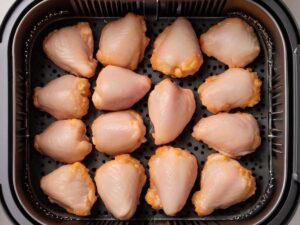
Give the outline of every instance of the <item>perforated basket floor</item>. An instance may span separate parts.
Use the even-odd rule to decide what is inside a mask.
[[[252,215],[260,209],[271,194],[272,182],[270,163],[270,152],[267,135],[269,130],[268,123],[268,78],[269,74],[268,47],[260,30],[256,30],[259,37],[262,50],[259,56],[249,67],[256,71],[262,81],[261,102],[253,108],[242,110],[253,114],[258,121],[261,133],[262,143],[255,153],[244,157],[240,161],[244,166],[253,171],[257,184],[257,190],[254,196],[242,203],[225,210],[217,210],[211,215],[200,219],[195,213],[190,196],[184,208],[177,216],[171,218],[179,220],[192,219],[216,220],[241,219]],[[33,107],[30,101],[29,110],[30,144],[27,150],[28,180],[29,193],[35,202],[36,206],[43,210],[47,216],[63,219],[108,220],[114,219],[107,211],[99,198],[93,207],[91,216],[84,218],[77,217],[68,213],[57,205],[50,203],[39,187],[40,178],[62,165],[62,164],[40,154],[33,148],[33,138],[55,120],[49,114],[40,111]],[[95,44],[95,53],[98,47],[99,35],[102,28],[111,19],[84,19],[66,18],[55,21],[38,33],[31,50],[29,67],[31,98],[34,87],[43,86],[53,79],[66,73],[52,63],[42,51],[42,40],[49,32],[56,28],[75,24],[80,21],[88,21],[93,29]],[[197,92],[197,88],[208,76],[220,73],[227,69],[225,65],[214,59],[204,56],[204,63],[201,68],[194,76],[181,79],[173,79],[173,81],[182,87],[193,90],[197,104],[197,109],[192,119],[180,136],[169,145],[189,149],[197,158],[201,170],[208,155],[214,151],[204,144],[195,140],[191,137],[192,127],[199,119],[211,115],[201,104]],[[168,77],[158,72],[154,72],[151,67],[150,60],[154,38],[175,19],[167,18],[156,21],[147,21],[147,36],[151,38],[151,42],[147,48],[144,59],[136,71],[152,79],[153,85]],[[148,160],[154,153],[156,147],[151,136],[151,126],[148,114],[147,105],[148,94],[139,102],[133,108],[142,114],[147,130],[147,141],[131,155],[140,160],[145,167],[148,175]],[[148,181],[142,192],[138,208],[133,220],[172,219],[166,216],[162,211],[154,211],[144,200],[145,193],[149,185]],[[92,177],[99,166],[113,158],[98,152],[94,148],[91,154],[87,156],[83,162],[89,169]],[[198,18],[190,20],[198,36],[223,18]],[[90,125],[97,116],[103,112],[96,110],[90,101],[89,114],[82,119],[87,125],[87,135],[91,137]],[[91,91],[95,85],[95,81],[102,66],[99,63],[96,74],[91,80]],[[199,175],[191,194],[199,190]]]

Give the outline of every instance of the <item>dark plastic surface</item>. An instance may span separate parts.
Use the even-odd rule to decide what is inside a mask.
[[[203,219],[215,220],[240,219],[254,214],[262,205],[261,198],[266,198],[272,193],[268,188],[272,188],[273,184],[268,183],[274,179],[270,175],[270,160],[271,156],[268,144],[268,135],[269,131],[268,124],[269,113],[268,84],[268,77],[270,73],[268,66],[268,52],[267,45],[264,41],[260,30],[258,30],[262,52],[258,58],[248,67],[254,69],[263,82],[261,96],[261,102],[256,106],[243,111],[251,112],[258,120],[261,129],[262,143],[256,153],[242,158],[241,161],[246,167],[252,170],[257,179],[257,191],[254,197],[243,203],[226,210],[221,210]],[[30,145],[27,151],[29,154],[28,158],[29,170],[28,174],[30,187],[34,195],[38,199],[32,199],[50,212],[57,216],[75,218],[56,205],[50,203],[39,187],[40,176],[44,176],[62,164],[42,155],[35,151],[32,143],[34,135],[44,130],[54,119],[49,115],[34,108],[30,97],[29,102]],[[193,90],[197,104],[196,112],[191,121],[183,132],[171,145],[187,149],[191,151],[198,159],[199,164],[201,168],[209,154],[214,152],[204,144],[193,139],[191,135],[193,125],[201,118],[210,115],[206,108],[201,106],[197,92],[197,89],[207,76],[223,72],[227,67],[213,58],[204,57],[204,63],[196,76],[173,80],[179,85]],[[29,52],[31,64],[29,74],[31,78],[30,83],[32,93],[33,88],[37,86],[43,86],[51,80],[66,73],[52,63],[44,54],[42,48],[42,41],[46,34],[55,28],[61,27],[67,25],[75,24],[82,19],[61,19],[44,29],[33,44],[33,48],[31,53]],[[153,42],[158,33],[162,31],[173,19],[161,19],[157,21],[147,21],[148,36],[152,40],[146,51],[144,60],[140,64],[137,70],[140,74],[145,74],[152,79],[153,85],[162,80],[168,77],[152,70],[150,60]],[[144,144],[137,150],[132,155],[141,161],[146,169],[150,156],[153,155],[156,148],[152,140],[151,134],[151,126],[148,114],[147,105],[148,94],[142,101],[132,107],[141,113],[147,128],[147,138],[148,142]],[[141,201],[134,219],[140,219],[145,220],[155,218],[167,218],[162,211],[155,212],[144,200],[145,192],[149,185],[147,183],[141,196]],[[83,162],[90,170],[92,178],[96,169],[101,165],[112,158],[99,152],[94,149]],[[200,18],[191,20],[198,36],[223,18]],[[99,34],[104,24],[110,21],[110,19],[90,19],[89,22],[94,32],[95,42],[95,53],[98,47]],[[93,208],[92,215],[88,218],[97,219],[112,219],[111,215],[107,212],[102,202],[98,201]],[[174,219],[200,219],[196,216],[190,197],[186,206]],[[88,126],[88,136],[91,137],[90,126],[94,119],[103,112],[95,109],[91,101],[88,115],[82,119]],[[91,80],[91,86],[94,87],[97,76],[101,66],[99,66],[96,74]],[[192,192],[199,190],[199,177]]]
[[[30,36],[29,32],[38,21],[50,12],[55,12],[62,10],[71,15],[77,11],[77,15],[89,15],[85,4],[70,6],[69,1],[54,0],[38,1],[25,0],[17,4],[7,21],[4,31],[1,47],[1,69],[8,76],[1,76],[1,103],[5,106],[0,109],[1,133],[1,148],[9,150],[3,152],[0,159],[1,174],[0,181],[2,187],[3,197],[8,208],[18,222],[22,224],[31,224],[35,221],[48,224],[57,224],[62,222],[54,216],[45,216],[47,212],[34,202],[26,190],[31,187],[24,184],[26,166],[23,161],[25,157],[24,146],[18,144],[20,139],[24,139],[24,131],[19,122],[25,116],[18,106],[21,102],[22,88],[28,77],[24,72],[24,57],[23,53],[25,40]],[[220,2],[225,6],[220,12],[235,10],[242,10],[252,15],[265,25],[271,33],[275,46],[276,52],[274,56],[276,64],[274,68],[277,83],[283,85],[282,90],[283,95],[272,101],[273,105],[288,105],[289,101],[293,101],[292,75],[298,76],[294,68],[295,63],[292,52],[297,47],[296,36],[288,14],[280,3],[274,1],[229,0]],[[291,179],[293,171],[293,151],[299,150],[293,141],[299,137],[289,127],[294,127],[293,118],[298,116],[288,112],[288,108],[283,108],[283,114],[273,115],[275,126],[284,130],[272,137],[273,143],[272,149],[274,150],[273,165],[275,170],[276,188],[273,197],[261,212],[250,218],[234,224],[256,224],[266,220],[271,225],[287,222],[287,217],[291,215],[293,207],[298,195],[298,185]],[[146,12],[144,6],[153,9],[154,18],[164,15],[175,7],[176,13],[180,13],[179,8],[184,9],[186,13],[192,12],[196,13],[200,12],[204,15],[212,16],[218,9],[217,1],[209,0],[202,0],[197,3],[198,8],[194,8],[195,4],[189,4],[192,0],[185,1],[181,4],[176,4],[177,1],[159,0],[157,7],[155,0],[147,0],[146,5],[144,1],[139,2],[141,13]],[[137,224],[232,224],[230,221],[202,221],[185,222],[181,221],[161,223],[153,221],[147,222],[137,222]],[[123,11],[128,7],[135,7],[135,1],[129,0],[124,3]],[[104,2],[108,4],[121,1],[113,1],[107,0],[97,1],[91,0],[98,10],[97,2]],[[126,224],[121,222],[98,221],[97,224]],[[62,223],[73,224],[83,224],[79,221],[70,221]],[[116,14],[116,7],[108,8],[112,14]],[[281,146],[277,145],[284,137],[288,137]],[[79,0],[70,0],[71,3],[78,2],[87,2]],[[96,224],[92,220],[89,224]],[[173,1],[176,5],[170,5]],[[90,10],[91,13],[98,12]],[[90,4],[90,9],[94,7]],[[282,32],[284,37],[280,37]],[[29,11],[28,15],[24,14]],[[285,92],[286,88],[290,89]]]

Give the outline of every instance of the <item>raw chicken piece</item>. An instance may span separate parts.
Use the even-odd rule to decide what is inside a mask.
[[[202,105],[206,106],[209,111],[213,113],[218,113],[224,111],[228,111],[234,108],[240,107],[243,108],[248,107],[252,107],[260,101],[260,92],[261,82],[257,76],[258,75],[254,72],[240,68],[232,68],[227,70],[219,75],[212,76],[206,79],[205,83],[201,84],[198,90]]]
[[[206,216],[212,213],[216,209],[225,209],[231,206],[246,200],[255,193],[256,187],[256,183],[251,171],[241,166],[238,161],[231,159],[226,156],[219,154],[212,154],[208,156],[208,157],[201,174],[201,186],[200,191],[196,192],[193,196],[192,201],[195,206],[196,213],[200,216]]]
[[[34,91],[34,97],[33,95],[34,105],[42,111],[46,111],[57,119],[71,119],[75,118],[79,119],[87,114],[89,105],[88,95],[89,97],[90,93],[89,89],[90,85],[87,79],[81,78],[76,77],[71,75],[65,75],[51,81],[44,87],[36,87]]]
[[[93,58],[94,43],[92,31],[88,23],[82,22],[76,25],[72,26],[65,27],[58,30],[52,32],[44,39],[43,46],[44,51],[49,58],[57,65],[63,69],[75,75],[78,75],[89,78],[93,76],[95,72],[97,65],[97,60]]]
[[[98,192],[108,211],[112,213],[114,217],[115,217],[121,220],[127,220],[131,218],[134,214],[138,205],[141,192],[146,180],[145,170],[139,161],[131,157],[127,154],[123,154],[125,155],[116,156],[115,159],[108,162],[101,166],[96,172],[95,180]]]
[[[178,148],[174,148],[170,146],[164,146],[157,149],[155,155],[152,156],[149,161],[150,185],[145,198],[148,204],[150,204],[155,210],[163,209],[166,214],[170,216],[173,216],[181,210],[184,206],[197,177],[197,171],[198,169],[196,157],[189,152],[189,151]]]
[[[153,53],[151,58],[151,62],[153,69],[176,78],[180,78],[185,77],[189,75],[194,75],[199,69],[203,62],[203,59],[198,40],[192,26],[186,18],[180,17],[175,20],[173,24],[165,28],[163,32],[159,34],[157,38],[154,43],[154,48]]]
[[[208,56],[212,56],[231,67],[244,67],[250,63],[259,55],[260,51],[260,47],[258,39],[255,33],[253,28],[240,18],[228,18],[224,20],[213,26],[205,33],[200,36],[200,43],[202,51]]]
[[[129,13],[124,17],[109,23],[102,29],[101,35],[99,43],[99,49],[97,53],[97,59],[104,65],[113,65],[127,68],[132,70],[136,69],[138,64],[143,58],[145,49],[149,43],[150,39],[146,37],[145,33],[147,29],[143,16],[136,15],[132,13]]]
[[[221,153],[228,156],[233,158],[245,155],[254,152],[260,144],[261,140],[259,132],[259,128],[258,124],[256,120],[251,114],[245,113],[222,113],[210,116],[206,118],[203,118],[194,126],[192,136],[199,141],[202,141],[212,148]]]
[[[97,150],[104,153],[111,155],[115,155],[127,153],[130,153],[137,149],[142,143],[146,142],[145,136],[146,132],[146,128],[143,123],[142,117],[136,112],[132,110],[126,110],[128,111],[113,112],[100,115],[92,124],[92,130],[93,136],[92,140]]]
[[[78,162],[77,163],[62,166],[45,176],[41,178],[40,185],[42,190],[49,198],[50,202],[55,203],[59,205],[65,209],[70,213],[80,216],[85,216],[90,215],[90,211],[97,198],[95,195],[95,187],[93,182],[91,178],[88,173],[88,169],[82,164]]]
[[[154,133],[152,133],[153,138],[154,137],[156,145],[166,144],[176,139],[180,134],[191,119],[196,107],[194,96],[191,90],[182,88],[173,83],[170,79],[165,79],[156,85],[154,89],[150,94],[148,101],[149,116],[154,127]]]
[[[90,153],[92,149],[92,145],[89,141],[88,137],[85,135],[86,129],[85,124],[81,120],[75,119],[71,119],[69,120],[65,120],[55,121],[40,134],[35,136],[34,143],[34,147],[41,153],[61,162],[68,163],[72,163],[83,160],[86,155]]]
[[[106,110],[112,110],[114,111],[128,109],[141,99],[150,90],[151,86],[151,81],[148,77],[140,75],[130,70],[119,67],[113,66],[107,66],[100,72],[98,77],[96,83],[95,91],[92,98],[94,104],[97,109]]]

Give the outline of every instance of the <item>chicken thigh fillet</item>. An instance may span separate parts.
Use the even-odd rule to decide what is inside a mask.
[[[192,26],[186,18],[180,17],[174,21],[174,23],[164,29],[162,33],[160,33],[154,43],[154,48],[152,56],[150,60],[152,65],[153,69],[176,78],[180,78],[185,77],[189,75],[194,75],[199,69],[203,62],[203,58],[197,38]]]
[[[115,218],[122,220],[127,220],[131,218],[134,214],[139,203],[139,200],[142,189],[146,181],[146,177],[144,169],[140,162],[126,154],[117,156],[116,156],[114,160],[109,161],[102,165],[96,172],[95,180],[98,192],[108,211],[112,213]]]
[[[49,58],[57,65],[63,69],[75,75],[78,75],[89,78],[93,76],[96,70],[97,62],[93,57],[94,43],[92,31],[88,23],[84,22],[81,22],[76,25],[65,27],[58,30],[52,32],[44,39],[43,46],[44,51]]]
[[[173,216],[181,210],[184,206],[197,177],[198,166],[196,157],[189,152],[189,151],[178,148],[174,148],[170,146],[164,146],[157,149],[154,155],[150,158],[149,163],[150,182],[150,186],[145,197],[147,203],[151,205],[153,209],[160,210],[158,209],[163,209],[168,216]]]
[[[62,166],[45,176],[41,178],[40,184],[42,191],[48,196],[50,201],[59,205],[64,208],[70,213],[80,216],[86,216],[90,215],[90,211],[97,198],[95,195],[95,187],[93,182],[91,178],[88,173],[88,169],[82,164],[78,162],[77,163]]]
[[[219,154],[212,154],[208,156],[208,157],[201,174],[201,185],[200,191],[196,192],[193,196],[192,201],[195,206],[196,213],[200,216],[206,216],[212,213],[216,209],[225,209],[231,206],[246,200],[254,194],[256,190],[256,183],[251,171],[241,166],[238,161],[231,159],[226,156]]]

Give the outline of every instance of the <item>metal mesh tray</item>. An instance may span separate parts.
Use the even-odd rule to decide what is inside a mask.
[[[89,217],[79,217],[69,214],[57,205],[50,203],[45,195],[41,191],[39,183],[41,177],[57,168],[63,164],[41,155],[33,148],[33,138],[55,120],[50,115],[35,108],[32,103],[32,95],[34,87],[43,86],[53,79],[66,73],[50,61],[43,52],[42,47],[43,38],[54,29],[75,24],[80,21],[88,21],[93,31],[95,44],[95,54],[98,47],[99,36],[103,26],[114,18],[62,17],[63,12],[48,16],[34,27],[26,44],[27,48],[25,52],[26,72],[29,76],[28,97],[28,113],[29,133],[30,137],[27,148],[26,165],[26,184],[29,195],[34,201],[36,206],[48,216],[63,220],[113,220],[112,215],[108,213],[100,199],[96,202]],[[238,220],[247,218],[253,215],[263,207],[271,195],[273,189],[272,160],[272,139],[268,138],[272,124],[272,108],[270,102],[274,96],[273,92],[269,91],[272,79],[272,44],[265,30],[257,21],[242,13],[234,13],[229,15],[242,17],[254,27],[259,39],[261,47],[261,52],[258,58],[248,66],[254,70],[262,81],[261,100],[255,107],[237,111],[245,111],[253,114],[259,123],[262,140],[261,145],[255,153],[241,158],[240,162],[246,167],[253,171],[257,184],[257,190],[254,196],[244,202],[224,210],[218,210],[206,217],[201,218],[196,215],[191,200],[191,195],[199,188],[199,175],[183,210],[174,217],[167,217],[161,210],[157,211],[153,210],[144,200],[145,193],[149,185],[148,181],[144,187],[140,200],[140,204],[135,215],[131,220]],[[214,151],[204,144],[194,140],[191,136],[192,127],[199,119],[211,115],[201,104],[197,92],[197,88],[208,76],[221,73],[228,67],[215,59],[204,56],[204,63],[201,68],[194,76],[181,79],[173,79],[174,82],[183,87],[193,90],[196,99],[197,109],[192,119],[182,133],[171,145],[190,150],[198,159],[199,167],[201,170],[208,155]],[[147,26],[147,36],[152,40],[146,50],[144,59],[139,65],[137,72],[149,77],[154,85],[160,81],[168,77],[158,72],[153,71],[150,64],[153,42],[155,38],[175,18],[160,18],[156,20],[150,18],[146,20]],[[151,126],[148,114],[147,105],[148,94],[139,102],[133,108],[142,114],[147,130],[147,141],[139,149],[132,153],[132,156],[140,160],[146,169],[147,176],[149,177],[147,162],[156,149],[151,136]],[[92,153],[87,156],[83,162],[90,169],[90,175],[94,177],[95,170],[104,163],[112,158],[93,149]],[[198,36],[225,17],[198,17],[196,18],[189,18]],[[87,126],[87,135],[91,138],[91,123],[102,112],[95,109],[92,102],[90,101],[89,113],[83,119]],[[96,75],[90,79],[91,91],[95,85],[95,81],[102,65],[98,64]],[[51,23],[47,22],[51,17]]]

